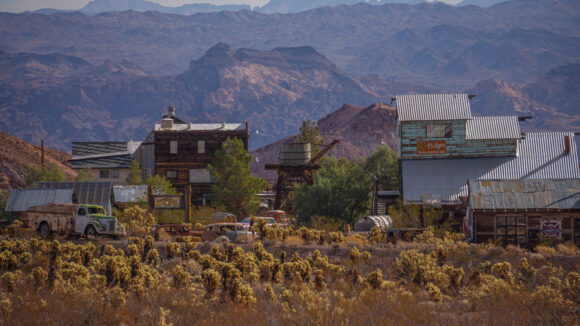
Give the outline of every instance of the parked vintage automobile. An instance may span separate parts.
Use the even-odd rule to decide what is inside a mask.
[[[253,217],[257,219],[261,219],[265,220],[267,225],[269,226],[278,225],[277,221],[274,218],[270,217]],[[241,221],[240,224],[242,224],[244,230],[250,230],[251,225],[252,225],[250,220],[251,218],[252,217],[247,217]]]
[[[155,224],[151,229],[150,235],[154,237],[155,241],[159,241],[164,235],[171,238],[177,237],[192,236],[196,236],[201,238],[203,231],[199,231],[191,230],[189,224]]]
[[[265,212],[265,217],[274,218],[279,225],[285,226],[289,224],[290,224],[290,220],[287,216],[286,212],[282,210],[270,210]]]
[[[72,236],[84,236],[91,239],[97,235],[105,235],[113,237],[120,237],[125,235],[125,228],[115,217],[105,215],[104,207],[97,205],[51,203],[43,205],[31,207],[28,211],[22,213],[21,218],[24,227],[36,229],[44,239],[54,232],[61,235],[68,234]]]
[[[207,225],[203,231],[202,240],[207,242],[224,243],[230,242],[237,243],[245,243],[253,241],[253,239],[257,237],[257,235],[244,229],[242,223],[216,223]]]

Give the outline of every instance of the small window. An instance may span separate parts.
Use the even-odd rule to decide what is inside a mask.
[[[514,245],[522,246],[526,244],[526,224],[524,216],[496,216],[496,240],[503,245],[513,244]]]
[[[429,138],[451,138],[452,136],[452,129],[451,124],[430,124],[426,125],[426,137]]]
[[[115,169],[101,169],[100,172],[100,178],[105,179],[118,178],[119,176],[119,170]]]
[[[178,142],[176,141],[170,141],[170,153],[173,154],[177,154],[178,152]]]
[[[166,171],[166,178],[169,179],[173,179],[177,178],[177,171],[173,170],[170,170]]]
[[[203,140],[199,140],[197,143],[198,153],[205,153],[205,141]]]

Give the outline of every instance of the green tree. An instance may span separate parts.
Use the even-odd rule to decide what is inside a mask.
[[[65,180],[65,176],[62,172],[54,162],[48,162],[44,167],[38,168],[34,166],[28,167],[25,176],[25,187],[32,187],[38,182],[50,182],[48,181],[60,182]]]
[[[297,186],[295,190],[295,206],[299,222],[305,224],[310,222],[312,216],[324,216],[338,219],[347,224],[352,224],[369,210],[372,188],[372,180],[366,172],[364,161],[349,162],[343,159],[325,158],[315,176],[314,184],[311,186],[307,185]]]
[[[83,182],[93,181],[95,180],[95,176],[93,170],[92,171],[91,167],[85,167],[79,171],[76,178],[75,179],[76,181]]]
[[[158,175],[153,176],[153,177],[149,175],[145,181],[145,184],[152,186],[152,190],[153,194],[160,195],[177,195],[178,193],[176,189],[169,180],[162,176]]]
[[[126,183],[128,185],[138,185],[143,184],[142,173],[142,171],[138,162],[133,160],[129,168],[129,174]]]
[[[318,154],[320,150],[320,146],[325,143],[325,138],[320,136],[319,131],[320,127],[316,125],[316,122],[310,120],[302,121],[302,125],[300,128],[300,133],[294,136],[294,141],[301,143],[311,143],[311,147],[312,157]]]
[[[366,172],[377,180],[379,189],[384,190],[399,189],[398,178],[398,159],[397,154],[386,145],[379,145],[371,155],[367,158],[365,166]]]
[[[260,202],[257,194],[265,189],[267,185],[265,180],[251,176],[250,165],[252,157],[244,147],[242,140],[235,138],[229,138],[222,144],[222,148],[216,152],[214,160],[207,166],[211,176],[215,183],[211,186],[212,192],[212,200],[214,205],[221,205],[238,216],[253,214],[258,208]]]

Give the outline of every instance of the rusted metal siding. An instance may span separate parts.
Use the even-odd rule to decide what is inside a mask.
[[[410,94],[408,95],[400,95],[396,96],[397,109],[399,121],[413,121],[436,120],[466,120],[471,118],[471,113],[470,109],[469,98],[467,94]]]
[[[38,229],[42,222],[46,222],[52,232],[56,232],[61,234],[73,231],[76,217],[75,212],[78,205],[68,204],[49,204],[45,205],[31,207],[29,211],[23,213],[21,219],[24,227]]]
[[[401,133],[401,158],[404,160],[448,158],[489,157],[515,156],[517,152],[517,139],[493,139],[471,140],[466,139],[466,120],[443,120],[441,121],[409,121],[400,123]],[[451,137],[427,137],[427,127],[437,125],[451,125]]]
[[[469,180],[469,191],[470,209],[475,210],[537,209],[554,210],[566,210],[575,209],[580,211],[580,179],[574,178],[569,179],[535,179],[513,180]]]

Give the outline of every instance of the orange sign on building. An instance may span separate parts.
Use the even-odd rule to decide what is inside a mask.
[[[444,141],[423,141],[421,142],[417,142],[417,154],[423,155],[438,154],[445,154],[446,152],[446,142]]]

